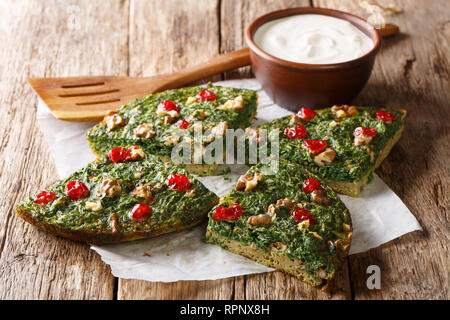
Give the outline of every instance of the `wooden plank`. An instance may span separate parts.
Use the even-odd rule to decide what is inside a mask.
[[[262,15],[272,11],[293,7],[306,6],[310,6],[310,0],[254,0],[250,1],[242,0],[225,0],[221,2],[220,20],[221,26],[221,44],[220,51],[224,53],[243,48],[247,46],[245,39],[245,31],[247,27],[253,20]],[[225,79],[252,77],[251,68],[247,67],[232,71],[225,73]]]
[[[154,1],[132,0],[130,10],[130,76],[147,76],[174,71],[203,62],[219,54],[218,1],[204,0],[160,0]],[[232,299],[234,292],[234,278],[213,281],[182,281],[174,283],[160,283],[123,279],[119,279],[118,299]],[[203,81],[214,81],[221,80],[221,75]]]
[[[336,300],[351,299],[351,293],[350,282],[348,276],[348,267],[346,262],[343,267],[337,275],[337,287],[332,295],[306,284],[294,277],[279,271],[270,273],[245,276],[245,288],[244,295],[245,299],[280,300],[326,300],[331,299]]]
[[[244,34],[246,28],[255,18],[271,11],[292,7],[301,6],[309,6],[311,1],[285,0],[280,1],[260,0],[255,1],[235,0],[227,0],[221,2],[221,52],[228,52],[242,48],[246,46]],[[295,278],[280,272],[273,273],[253,275],[242,277],[242,280],[236,283],[236,298],[243,299],[327,299],[328,295],[303,283]],[[346,264],[339,276],[339,285],[340,290],[333,295],[333,299],[349,299],[351,296],[350,284]],[[252,76],[250,67],[235,70],[225,74],[226,79],[246,77]]]
[[[0,68],[0,103],[3,115],[0,119],[0,233],[0,299],[113,299],[114,280],[108,268],[88,246],[55,237],[40,231],[15,216],[12,209],[15,203],[29,195],[37,192],[58,179],[48,147],[37,126],[36,117],[37,97],[26,81],[26,77],[62,76],[100,74],[127,74],[128,2],[111,0],[51,1],[28,0],[24,1],[0,1],[0,58],[2,62]]]
[[[130,299],[135,300],[182,300],[186,299],[193,300],[229,300],[234,298],[234,278],[225,278],[227,279],[202,281],[182,281],[166,283],[162,282],[150,282],[137,280],[123,279],[119,279],[118,296],[116,297],[120,300],[126,300]]]
[[[394,16],[387,16],[388,20],[400,26],[401,34],[391,39],[385,39],[383,47],[377,58],[375,68],[367,86],[356,100],[354,104],[371,105],[385,105],[389,107],[401,107],[408,110],[407,124],[403,137],[377,172],[381,177],[399,196],[416,217],[424,228],[424,232],[418,232],[404,236],[381,247],[350,257],[350,270],[355,299],[448,299],[449,269],[449,185],[450,179],[448,165],[450,151],[448,102],[450,98],[449,68],[450,54],[450,29],[448,0],[432,1],[418,0],[398,1],[390,0],[381,3],[394,3],[403,8],[404,12]],[[314,4],[353,12],[368,17],[353,1],[317,0]],[[381,290],[369,290],[366,286],[366,270],[369,265],[378,265],[381,269]]]
[[[218,1],[204,0],[156,0],[152,1],[138,0],[130,0],[130,35],[129,46],[130,76],[149,76],[173,72],[205,62],[219,54],[218,21]],[[221,75],[198,82],[216,81],[221,80]]]

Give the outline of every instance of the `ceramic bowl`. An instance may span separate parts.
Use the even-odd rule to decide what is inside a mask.
[[[363,88],[370,76],[377,52],[379,51],[381,39],[376,29],[363,19],[349,13],[325,8],[297,7],[271,12],[256,19],[246,29],[246,40],[250,50],[250,57],[254,74],[266,92],[275,103],[291,111],[297,111],[300,107],[319,108],[328,107],[337,104],[349,104]],[[255,44],[253,37],[257,29],[263,24],[273,20],[299,14],[321,14],[347,20],[372,39],[374,46],[368,53],[356,59],[339,63],[325,64],[308,64],[292,62],[278,58],[267,53]]]

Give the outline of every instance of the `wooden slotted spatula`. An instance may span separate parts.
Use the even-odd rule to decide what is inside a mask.
[[[246,48],[219,56],[206,63],[174,73],[143,78],[114,76],[92,76],[57,78],[29,78],[28,81],[46,104],[56,118],[69,121],[82,122],[98,121],[102,120],[106,111],[119,109],[119,107],[140,97],[153,93],[182,86],[207,77],[250,64],[249,49]]]

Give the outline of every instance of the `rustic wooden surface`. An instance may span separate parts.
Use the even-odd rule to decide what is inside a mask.
[[[17,201],[51,183],[57,178],[47,145],[37,126],[35,115],[37,99],[26,81],[27,77],[86,75],[102,74],[144,76],[173,71],[202,62],[218,54],[245,47],[243,30],[254,17],[276,9],[310,4],[345,10],[367,16],[358,6],[356,0],[275,1],[263,0],[113,0],[51,1],[27,0],[19,1],[5,0],[0,2],[0,104],[3,116],[0,120],[0,278],[0,299],[327,299],[325,294],[279,272],[209,281],[182,281],[175,283],[156,283],[113,278],[109,269],[88,246],[53,237],[37,230],[16,217],[11,209]],[[402,33],[396,37],[385,41],[368,84],[355,102],[361,104],[403,107],[409,111],[408,123],[403,137],[377,172],[402,199],[424,228],[424,232],[415,232],[365,253],[351,256],[339,279],[341,291],[334,295],[334,299],[449,299],[449,178],[448,160],[450,156],[448,102],[450,98],[449,70],[450,40],[449,6],[447,0],[388,0],[381,3],[396,3],[404,9],[403,13],[387,18],[399,25]],[[373,264],[380,265],[382,274],[382,290],[368,290],[366,286],[366,267]],[[249,67],[204,80],[207,81],[252,76]]]

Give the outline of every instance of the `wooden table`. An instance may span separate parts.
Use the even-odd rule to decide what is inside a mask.
[[[367,17],[355,0],[276,0],[87,0],[79,1],[43,0],[0,1],[0,173],[0,299],[316,299],[327,299],[326,295],[281,272],[237,277],[214,281],[182,281],[174,283],[156,283],[115,278],[97,254],[87,246],[51,236],[34,228],[14,215],[13,206],[18,201],[55,181],[57,177],[47,144],[36,123],[37,96],[26,82],[27,77],[46,77],[107,74],[114,75],[147,76],[173,71],[202,62],[219,54],[244,47],[243,29],[257,16],[275,9],[305,5],[324,6],[350,11]],[[449,152],[450,90],[449,80],[450,34],[450,7],[447,0],[387,0],[382,3],[395,2],[404,9],[404,13],[387,18],[400,26],[402,33],[394,38],[386,40],[378,57],[370,82],[354,103],[404,108],[408,110],[408,123],[403,137],[377,172],[400,197],[421,223],[425,231],[408,234],[381,247],[349,257],[340,277],[341,291],[334,295],[333,299],[449,299]],[[366,288],[367,267],[374,264],[381,267],[382,290],[370,290]],[[206,80],[216,80],[252,76],[248,67]]]

